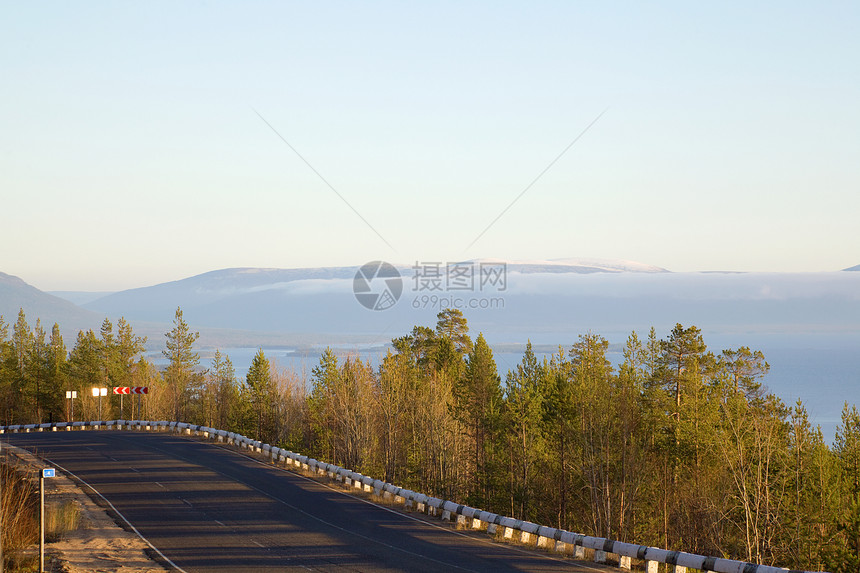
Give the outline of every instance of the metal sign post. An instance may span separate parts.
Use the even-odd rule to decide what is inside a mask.
[[[45,545],[45,513],[44,508],[45,478],[55,478],[55,468],[44,468],[41,473],[40,480],[40,572],[45,572],[45,566],[44,549]]]
[[[101,397],[107,396],[107,387],[92,387],[92,393],[93,397],[98,397],[98,417],[101,422]]]
[[[137,406],[138,410],[137,415],[137,419],[140,419],[141,415],[140,411],[141,405],[141,395],[148,394],[149,388],[147,387],[113,387],[113,393],[121,396],[121,409],[122,407],[122,397],[125,395],[132,395],[131,410],[131,417],[135,418],[134,406],[135,408],[134,395],[137,395]]]
[[[69,402],[69,416],[68,418],[70,422],[74,422],[74,401],[77,397],[77,391],[66,391],[66,397]]]

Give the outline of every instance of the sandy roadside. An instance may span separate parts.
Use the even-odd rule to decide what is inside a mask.
[[[73,481],[58,470],[56,478],[46,480],[46,504],[61,504],[71,501],[80,509],[80,527],[75,531],[70,532],[60,541],[46,545],[46,556],[58,560],[60,565],[53,570],[71,573],[149,573],[169,571],[148,556],[149,546],[133,532],[122,528]],[[26,450],[4,444],[3,448],[21,461],[35,468],[45,466]]]

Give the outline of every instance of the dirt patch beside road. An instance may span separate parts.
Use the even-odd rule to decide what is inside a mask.
[[[155,573],[169,570],[149,557],[151,549],[137,534],[118,525],[116,521],[72,480],[58,469],[56,478],[46,480],[46,505],[55,504],[59,506],[68,503],[74,504],[80,512],[79,528],[65,533],[60,541],[46,544],[46,568],[49,560],[51,571],[71,573]],[[27,451],[4,444],[2,449],[34,469],[34,473],[46,465]]]

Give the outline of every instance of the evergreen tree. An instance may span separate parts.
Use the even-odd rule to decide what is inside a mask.
[[[581,404],[579,416],[580,432],[578,438],[579,462],[584,486],[581,491],[583,505],[588,508],[589,530],[597,535],[614,537],[613,525],[616,520],[613,514],[613,479],[617,469],[617,426],[612,418],[613,404],[611,392],[612,380],[612,367],[606,356],[609,342],[597,334],[581,335],[570,351],[573,390]]]
[[[542,402],[544,434],[547,441],[548,469],[552,476],[545,491],[553,491],[552,509],[555,515],[547,523],[555,523],[559,528],[568,529],[573,528],[572,496],[571,491],[576,488],[573,476],[574,472],[573,447],[577,434],[576,418],[578,411],[577,397],[573,389],[571,366],[562,347],[557,351],[544,366],[547,385],[545,398]]]
[[[16,362],[14,346],[9,339],[9,326],[1,315],[0,318],[0,409],[0,422],[4,425],[12,424],[13,408],[15,400],[15,394],[13,381],[16,376]]]
[[[169,362],[164,374],[165,381],[170,397],[173,418],[177,421],[193,420],[195,409],[200,397],[200,384],[202,380],[202,374],[196,371],[199,364],[199,355],[192,347],[200,336],[198,332],[192,332],[183,317],[182,309],[177,308],[174,319],[174,328],[166,334],[166,349],[161,352]]]
[[[507,373],[505,393],[505,418],[509,448],[511,481],[510,488],[511,512],[522,519],[537,520],[537,468],[543,454],[543,430],[542,421],[545,386],[544,377],[546,373],[536,359],[531,342],[528,341],[522,361],[515,370]]]
[[[68,366],[70,389],[77,392],[79,399],[79,407],[76,411],[74,417],[79,420],[96,419],[97,410],[95,400],[91,399],[90,388],[101,384],[104,370],[103,362],[102,343],[92,330],[78,332],[76,342],[70,354]]]
[[[264,432],[264,419],[271,416],[272,402],[272,379],[270,369],[270,364],[261,347],[255,355],[246,377],[246,383],[251,397],[255,421],[255,440],[263,440]]]
[[[333,430],[335,423],[332,404],[332,398],[339,386],[340,375],[337,357],[331,348],[327,347],[322,354],[318,365],[312,369],[312,387],[309,399],[309,412],[313,437],[311,445],[313,454],[321,458],[334,461],[335,457],[334,444],[334,434]]]
[[[765,376],[770,368],[761,351],[751,351],[749,347],[744,346],[736,350],[727,349],[722,352],[719,358],[719,366],[729,374],[735,392],[742,392],[748,401],[758,400],[762,397],[761,384],[758,380]]]
[[[441,338],[446,337],[452,341],[457,353],[462,356],[469,353],[472,348],[472,342],[468,335],[469,330],[467,321],[462,312],[458,309],[446,309],[437,314],[436,335]]]
[[[221,354],[220,350],[216,349],[211,362],[211,366],[208,373],[208,380],[209,384],[206,393],[210,406],[207,410],[208,414],[208,425],[221,429],[238,426],[239,421],[235,416],[239,395],[236,383],[235,370],[229,356]]]
[[[840,465],[843,497],[842,510],[837,520],[843,543],[837,554],[837,560],[841,561],[837,571],[860,571],[860,414],[855,406],[849,407],[847,403],[843,407],[841,424],[837,429],[834,444],[834,452]]]
[[[63,404],[68,383],[67,376],[68,353],[60,329],[59,324],[55,323],[52,328],[49,344],[46,377],[46,403],[52,412],[59,414],[64,411]],[[67,421],[69,416],[63,416]]]
[[[470,490],[467,500],[479,506],[485,506],[491,501],[495,475],[499,468],[495,466],[497,445],[495,441],[497,437],[502,400],[501,384],[492,352],[483,335],[479,334],[467,359],[464,376],[454,389],[455,405],[455,415],[465,427],[471,445],[470,474]]]
[[[140,353],[144,352],[147,337],[135,335],[132,327],[122,316],[117,323],[117,331],[115,339],[116,349],[116,368],[115,372],[116,384],[120,386],[135,386],[132,382],[134,367]]]

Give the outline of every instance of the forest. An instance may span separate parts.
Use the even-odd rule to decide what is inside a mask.
[[[465,316],[455,309],[439,312],[436,326],[419,326],[395,339],[378,365],[326,349],[308,376],[272,365],[261,348],[246,374],[238,376],[228,356],[216,351],[210,363],[202,364],[195,346],[198,338],[177,308],[172,329],[166,333],[163,348],[166,366],[158,368],[143,357],[145,339],[135,335],[127,320],[104,321],[99,331],[79,332],[70,351],[55,324],[49,334],[38,321],[31,328],[22,310],[13,324],[0,319],[0,424],[97,419],[126,419],[177,420],[231,430],[421,492],[522,519],[582,533],[653,546],[800,569],[846,572],[860,570],[860,416],[856,407],[846,404],[833,444],[826,444],[820,429],[812,425],[802,402],[787,405],[764,386],[769,366],[761,352],[746,348],[709,350],[698,327],[678,324],[663,339],[653,330],[642,336],[633,331],[623,345],[623,361],[614,366],[608,358],[609,342],[598,334],[585,333],[549,357],[538,359],[529,342],[517,368],[501,374],[483,334],[471,337]],[[91,386],[149,386],[143,399],[93,398]],[[68,391],[77,391],[78,400],[66,400]]]

